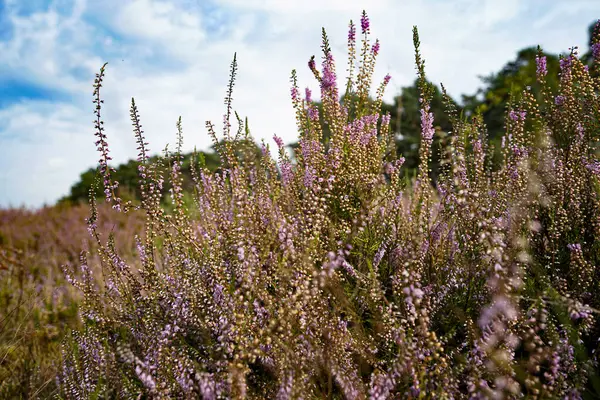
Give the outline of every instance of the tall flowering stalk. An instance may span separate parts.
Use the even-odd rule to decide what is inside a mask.
[[[120,209],[121,205],[121,199],[116,196],[115,192],[118,187],[118,182],[111,180],[111,173],[116,171],[108,165],[109,161],[113,159],[109,154],[108,142],[106,141],[107,137],[104,132],[104,122],[101,118],[101,105],[103,102],[100,97],[100,89],[101,89],[107,63],[105,63],[100,70],[100,73],[96,74],[96,77],[94,85],[94,99],[96,120],[94,121],[96,131],[95,135],[98,139],[95,143],[97,149],[101,156],[99,160],[99,171],[103,178],[105,198],[107,202],[115,201],[114,209]]]

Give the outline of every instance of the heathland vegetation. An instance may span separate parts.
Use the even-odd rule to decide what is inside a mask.
[[[369,19],[364,12],[357,27],[351,21],[348,33],[349,81],[339,82],[325,30],[320,68],[313,56],[308,64],[319,86],[320,101],[313,101],[311,89],[301,91],[293,71],[291,101],[296,113],[299,141],[287,147],[275,136],[278,158],[273,159],[266,143],[257,144],[230,103],[238,64],[233,58],[223,134],[208,122],[206,127],[214,142],[213,152],[182,154],[183,122],[178,120],[175,151],[150,156],[141,123],[143,113],[131,99],[131,118],[139,152],[137,160],[111,167],[109,141],[101,118],[104,65],[94,81],[95,135],[101,160],[98,169],[88,170],[57,205],[36,211],[0,209],[0,398],[147,398],[352,399],[433,398],[437,399],[596,398],[600,395],[598,367],[600,294],[600,23],[590,26],[589,51],[550,55],[537,48],[524,49],[500,71],[484,79],[481,91],[457,101],[427,79],[417,29],[414,34],[417,79],[388,105],[381,100],[390,76],[370,89],[380,42],[371,40]]]

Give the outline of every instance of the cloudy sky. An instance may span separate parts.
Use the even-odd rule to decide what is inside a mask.
[[[104,62],[109,62],[102,94],[105,101],[103,117],[115,164],[135,157],[136,149],[129,118],[130,98],[135,97],[151,149],[156,151],[175,141],[175,122],[181,114],[183,122],[185,150],[209,148],[211,143],[204,126],[207,119],[221,126],[229,67],[234,51],[238,54],[239,72],[234,93],[234,109],[248,118],[255,139],[265,138],[273,148],[272,134],[281,136],[288,143],[296,140],[294,116],[289,97],[290,70],[297,69],[301,87],[319,88],[306,65],[311,55],[319,55],[321,27],[326,27],[340,72],[344,70],[346,34],[349,20],[359,21],[362,8],[368,9],[373,35],[382,41],[375,78],[379,82],[388,71],[393,76],[385,99],[391,100],[401,87],[410,84],[415,78],[411,26],[418,25],[428,76],[434,83],[443,82],[453,96],[476,91],[480,83],[478,77],[498,70],[522,48],[539,44],[548,52],[560,53],[575,45],[587,51],[587,26],[600,15],[600,2],[593,0],[267,0],[0,0],[0,207],[24,205],[34,207],[52,203],[65,194],[83,171],[96,165],[92,96],[94,76]]]

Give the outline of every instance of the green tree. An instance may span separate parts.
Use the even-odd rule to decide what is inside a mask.
[[[118,194],[125,200],[140,200],[141,196],[139,185],[139,179],[138,170],[139,162],[135,160],[130,160],[125,163],[121,164],[116,167],[112,178],[119,182]],[[79,180],[71,187],[69,195],[64,197],[59,200],[59,204],[87,202],[91,188],[98,176],[96,168],[91,168],[81,174]],[[193,158],[192,153],[182,154],[183,158],[181,171],[183,178],[183,184],[184,190],[188,190],[192,188],[191,165]],[[211,152],[202,152],[198,154],[203,160],[204,166],[212,171],[216,171],[220,164],[218,155]],[[104,196],[101,179],[95,190],[95,198],[101,198]],[[165,184],[163,188],[163,195],[167,193],[170,187],[170,180],[165,179]],[[149,159],[149,163],[155,163],[160,156],[154,156]],[[164,175],[168,173],[168,170],[163,170]]]
[[[481,78],[484,85],[474,95],[462,96],[462,101],[467,114],[481,112],[491,140],[497,142],[504,132],[506,109],[511,97],[519,98],[521,94],[527,87],[531,87],[533,93],[539,100],[540,92],[540,87],[537,81],[537,70],[536,57],[538,53],[537,48],[529,47],[519,51],[515,60],[508,62],[500,71]],[[547,73],[546,80],[552,92],[556,92],[558,85],[559,57],[555,55],[546,54],[548,75]]]

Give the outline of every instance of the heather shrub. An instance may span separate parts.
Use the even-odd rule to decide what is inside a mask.
[[[546,87],[547,64],[541,49],[537,59],[539,102],[528,87],[507,109],[500,167],[492,168],[493,154],[481,116],[461,117],[443,89],[452,130],[447,150],[440,154],[440,171],[436,186],[431,184],[429,168],[435,131],[429,105],[434,93],[426,78],[416,27],[414,37],[422,131],[416,180],[408,181],[400,176],[404,159],[396,153],[387,115],[379,112],[389,76],[377,85],[372,99],[370,89],[380,41],[371,41],[367,15],[363,12],[358,29],[351,21],[348,36],[349,79],[338,86],[334,58],[324,30],[321,69],[313,56],[308,63],[319,85],[322,113],[314,105],[310,88],[301,93],[293,71],[291,95],[300,139],[294,158],[287,154],[281,139],[274,136],[280,154],[274,161],[265,142],[257,155],[247,125],[235,114],[240,129],[232,133],[232,93],[237,64],[234,56],[221,141],[211,123],[206,124],[221,159],[221,169],[213,173],[200,166],[193,168],[194,194],[186,198],[181,183],[182,121],[177,122],[177,150],[149,163],[138,109],[132,99],[131,116],[139,151],[140,203],[121,200],[109,165],[109,149],[100,114],[104,66],[95,80],[96,133],[106,200],[125,214],[139,209],[146,213],[145,233],[137,238],[139,259],[135,265],[125,261],[112,240],[100,234],[94,196],[89,228],[96,241],[103,278],[95,280],[85,259],[80,278],[67,277],[82,293],[82,327],[65,343],[63,368],[59,379],[63,398],[306,398],[310,399],[461,398],[590,398],[600,395],[597,376],[600,240],[599,162],[597,152],[600,110],[600,31],[593,37],[594,64],[586,68],[574,49],[561,58],[558,93]],[[163,182],[171,181],[172,208],[166,210],[160,203]],[[331,136],[324,142],[321,121],[326,121]]]

